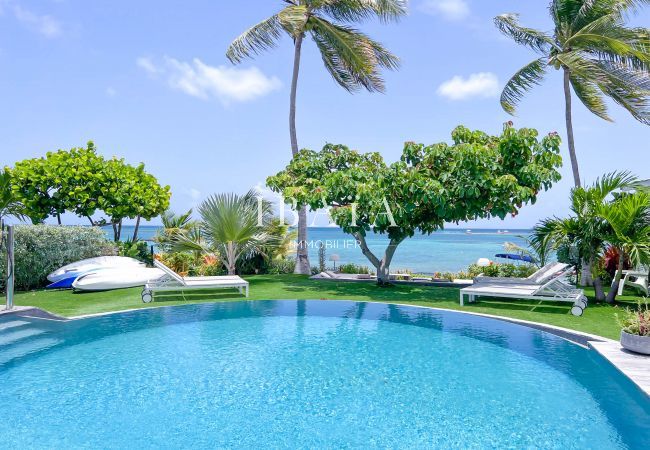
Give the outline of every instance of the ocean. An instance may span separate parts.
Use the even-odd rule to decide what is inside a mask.
[[[463,270],[480,258],[487,258],[497,261],[495,254],[504,252],[504,243],[511,242],[523,247],[527,246],[525,238],[530,234],[530,230],[509,230],[505,232],[492,229],[472,229],[470,233],[463,229],[448,229],[435,232],[430,235],[417,235],[402,242],[396,252],[391,265],[391,270],[406,269],[421,273],[428,273]],[[318,246],[322,241],[326,248],[327,266],[334,264],[328,259],[333,255],[338,255],[339,259],[337,265],[351,263],[372,266],[362,253],[353,237],[334,227],[324,227],[322,228],[310,228],[308,232],[310,261],[313,266],[318,264]],[[371,235],[367,237],[368,247],[380,258],[389,240],[385,236]],[[141,226],[139,233],[140,239],[151,240],[161,227],[155,226]],[[123,226],[122,234],[124,238],[132,236],[134,226]],[[106,228],[107,235],[112,238],[112,229]]]

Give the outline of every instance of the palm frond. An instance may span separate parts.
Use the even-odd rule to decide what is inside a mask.
[[[238,64],[244,59],[260,53],[276,46],[278,41],[282,34],[282,29],[278,15],[276,14],[252,27],[243,33],[232,42],[228,48],[226,54],[227,58],[234,64]]]
[[[371,92],[384,92],[384,83],[380,72],[382,68],[393,69],[399,67],[399,59],[378,43],[356,30],[346,26],[338,25],[316,17],[310,17],[311,35],[319,49],[324,63],[334,80],[345,89],[351,92],[364,88]]]
[[[497,27],[502,33],[511,38],[520,45],[524,45],[541,54],[546,54],[554,45],[552,38],[545,33],[534,29],[521,26],[518,22],[518,14],[503,14],[496,17],[494,21]]]
[[[523,97],[524,94],[534,86],[540,84],[546,72],[547,64],[544,58],[539,58],[526,65],[515,74],[506,84],[501,95],[501,104],[504,110],[511,114],[515,113],[516,107]]]
[[[582,103],[586,107],[594,114],[603,119],[611,122],[612,121],[607,112],[607,106],[604,101],[602,92],[597,85],[586,79],[577,75],[571,75],[570,78],[571,85],[575,93]]]
[[[316,11],[321,12],[335,20],[349,23],[361,21],[375,17],[379,18],[383,22],[388,22],[398,20],[407,13],[407,2],[403,0],[313,0],[308,2],[310,7]]]

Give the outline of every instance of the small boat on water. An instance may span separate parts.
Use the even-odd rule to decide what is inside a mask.
[[[74,280],[71,286],[74,290],[81,291],[102,291],[134,287],[143,286],[149,281],[155,280],[165,275],[164,271],[158,268],[136,267],[128,268],[111,268],[89,272],[80,276]]]
[[[46,278],[53,284],[57,284],[62,281],[62,286],[56,286],[56,288],[65,288],[67,283],[71,285],[72,281],[83,274],[87,273],[91,271],[109,268],[130,268],[145,267],[144,263],[133,258],[118,256],[101,256],[82,260],[66,265],[51,273]],[[69,282],[63,282],[63,280],[68,280],[72,278]],[[47,288],[54,288],[51,284]]]

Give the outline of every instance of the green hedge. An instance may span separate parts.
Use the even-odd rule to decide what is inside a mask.
[[[82,259],[99,256],[116,254],[115,244],[107,239],[103,230],[95,227],[37,225],[16,225],[15,230],[15,286],[17,290],[26,290],[44,287],[48,282],[46,278],[48,274],[62,266]],[[4,290],[6,254],[3,250],[0,265],[1,276],[0,281]]]

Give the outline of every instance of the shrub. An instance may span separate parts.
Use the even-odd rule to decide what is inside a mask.
[[[475,264],[473,264],[468,267],[467,274],[468,278],[473,278],[480,275],[491,277],[516,277],[523,278],[527,277],[538,269],[534,266],[529,264],[517,265],[509,263],[501,264],[496,263],[481,267]],[[459,276],[456,278],[463,278]]]
[[[294,273],[295,265],[295,259],[291,258],[280,258],[271,260],[268,268],[268,273],[273,275],[282,274],[290,274]]]
[[[622,318],[618,313],[616,315],[617,320],[623,331],[624,331],[630,334],[641,336],[650,336],[650,306],[647,299],[643,303],[639,299],[637,311],[629,308],[625,308]]]
[[[153,260],[150,246],[146,241],[138,240],[134,241],[130,240],[117,242],[117,247],[118,255],[137,259],[149,265],[153,265]]]
[[[353,263],[347,264],[342,264],[339,268],[338,272],[345,274],[372,274],[371,270],[367,266],[357,265]]]
[[[64,265],[84,259],[98,256],[115,255],[117,251],[115,244],[106,239],[103,229],[93,227],[36,225],[16,225],[15,230],[15,286],[17,290],[26,290],[44,287],[48,282],[46,277],[50,273]],[[2,256],[0,263],[3,281],[5,279],[6,261]]]

